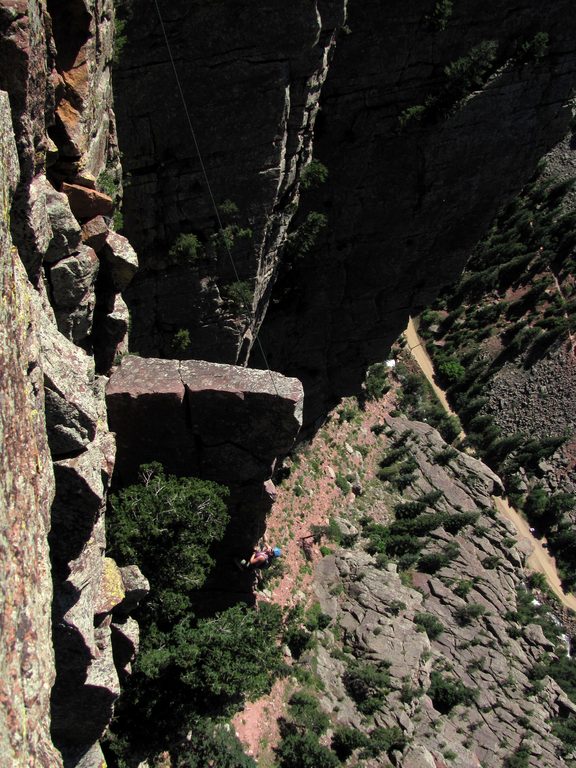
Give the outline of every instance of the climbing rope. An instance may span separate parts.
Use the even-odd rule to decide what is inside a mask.
[[[173,55],[163,18],[159,7],[158,0],[154,0],[156,10],[162,31],[172,68],[180,96],[195,149],[200,163],[201,169],[214,211],[216,218],[219,231],[222,235],[224,228],[211,186],[206,168],[194,128]],[[268,363],[268,361],[258,334],[256,334],[255,339],[269,374],[274,389],[277,396],[280,397],[273,374]],[[230,249],[226,237],[223,236],[222,239],[232,267],[233,272],[237,281],[240,282],[240,277],[238,272]]]

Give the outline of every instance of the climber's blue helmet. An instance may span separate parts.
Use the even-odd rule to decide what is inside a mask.
[[[276,547],[273,548],[273,553],[274,557],[280,557],[282,553],[280,548]]]

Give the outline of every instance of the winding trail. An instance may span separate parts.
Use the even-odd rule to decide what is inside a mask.
[[[545,548],[540,540],[533,535],[527,522],[509,503],[507,499],[501,497],[493,496],[493,501],[498,512],[513,523],[519,535],[531,543],[533,550],[527,561],[528,567],[533,571],[542,573],[546,577],[549,587],[565,607],[576,611],[576,596],[563,590],[554,559]],[[448,403],[445,393],[437,384],[434,378],[434,367],[422,341],[418,335],[414,322],[411,317],[404,335],[407,341],[411,354],[429,382],[442,405],[450,415],[456,415]],[[458,437],[464,438],[466,434],[462,431]]]

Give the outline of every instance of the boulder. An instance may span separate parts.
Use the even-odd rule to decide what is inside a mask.
[[[55,314],[59,330],[67,338],[77,344],[81,343],[92,331],[93,319],[96,302],[95,285],[99,267],[98,259],[94,251],[87,246],[81,245],[76,253],[58,262],[51,267],[50,274],[53,300],[55,307]]]
[[[55,263],[50,270],[50,278],[53,300],[56,307],[73,309],[79,307],[89,292],[94,293],[94,285],[98,271],[98,259],[94,250],[86,245],[81,245],[76,253]]]
[[[71,209],[75,217],[80,220],[92,218],[99,215],[110,216],[113,210],[113,202],[112,198],[101,192],[76,184],[70,184],[65,181],[62,185],[62,191],[67,195]]]
[[[261,483],[269,479],[276,457],[289,452],[300,426],[303,395],[299,381],[275,373],[201,361],[185,361],[146,359],[128,356],[111,377],[106,392],[110,428],[117,434],[118,448],[117,470],[123,480],[136,478],[139,465],[152,460],[161,461],[169,472],[188,475],[200,470],[205,477],[229,484]]]
[[[126,238],[114,232],[109,232],[102,253],[110,267],[113,285],[117,291],[124,291],[128,286],[135,274],[138,268],[138,259],[136,253]]]
[[[70,208],[68,198],[65,194],[57,192],[46,179],[45,186],[46,209],[52,232],[52,236],[43,261],[50,263],[69,256],[75,251],[81,240],[81,229]]]
[[[125,596],[124,585],[121,571],[114,560],[108,556],[103,559],[103,568],[100,586],[94,605],[94,611],[95,615],[109,613],[112,609],[123,601]]]
[[[82,239],[84,244],[94,249],[94,251],[99,252],[105,243],[109,233],[108,226],[103,216],[96,216],[83,224],[81,229]]]
[[[148,580],[136,565],[130,565],[119,569],[122,582],[124,596],[115,609],[115,615],[124,615],[129,613],[135,609],[140,601],[149,593],[150,589]]]

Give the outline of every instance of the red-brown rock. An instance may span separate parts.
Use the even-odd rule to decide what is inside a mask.
[[[89,220],[82,225],[82,241],[96,252],[97,252],[104,246],[109,231],[105,219],[100,215]]]
[[[86,187],[74,184],[62,183],[62,190],[68,197],[71,209],[77,219],[89,219],[100,215],[107,216],[111,215],[113,208],[113,201],[108,195]]]
[[[123,482],[134,480],[140,464],[154,460],[161,461],[169,472],[185,476],[201,472],[202,476],[228,484],[262,483],[270,477],[276,457],[289,451],[300,427],[303,398],[302,388],[298,380],[265,371],[204,362],[149,359],[128,357],[109,380],[106,394],[110,427],[117,435],[118,451],[116,469]]]

